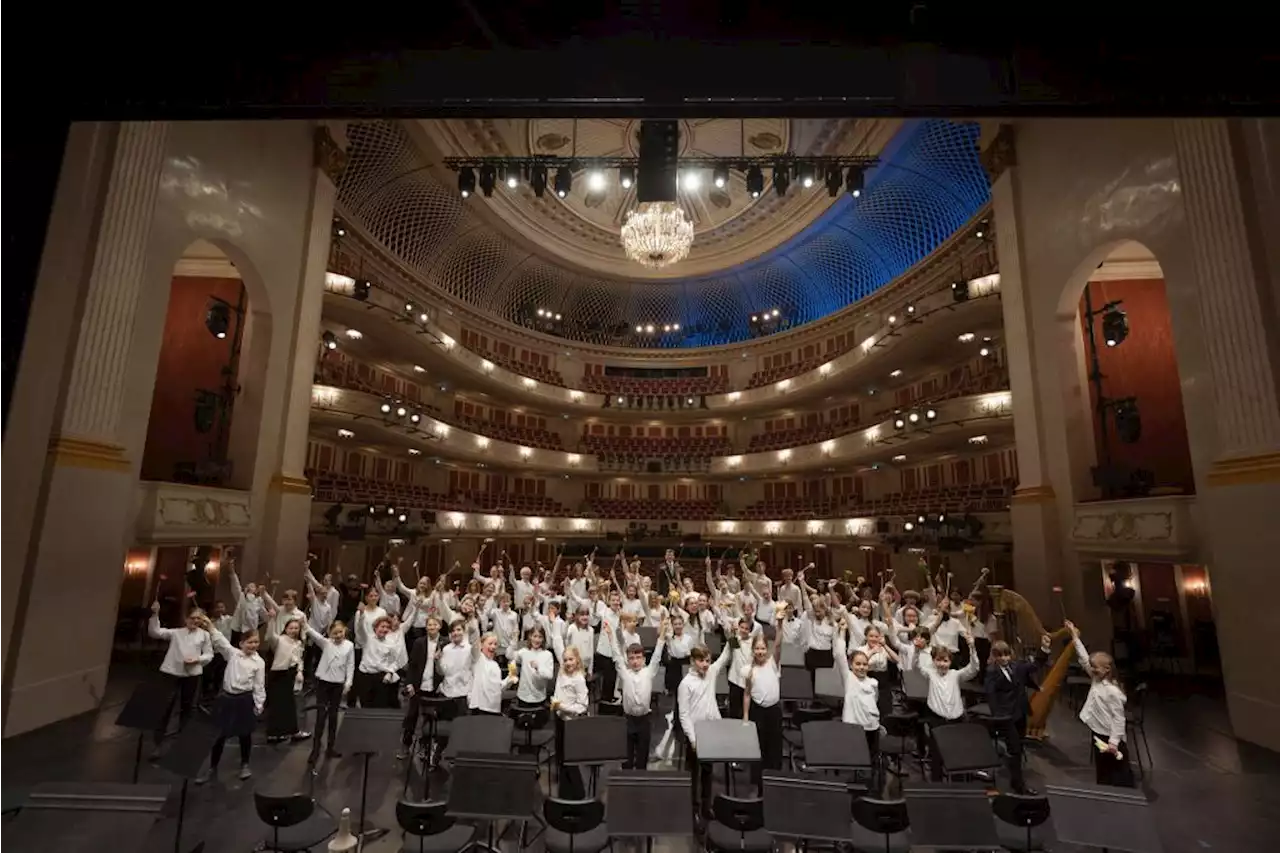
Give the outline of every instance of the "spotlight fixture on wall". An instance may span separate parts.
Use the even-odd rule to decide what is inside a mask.
[[[728,185],[729,177],[729,169],[727,164],[720,164],[713,168],[713,183],[715,187],[723,189]]]
[[[479,185],[481,192],[484,197],[491,197],[497,180],[497,172],[496,167],[492,164],[486,163],[481,166],[479,170]]]
[[[952,282],[951,286],[953,301],[958,303],[965,302],[969,299],[970,293],[969,282],[963,278],[959,278]]]
[[[471,166],[461,168],[458,172],[458,190],[461,197],[465,199],[471,196],[475,192],[476,180],[475,171]]]
[[[1118,301],[1103,313],[1101,326],[1105,345],[1109,347],[1114,347],[1124,342],[1129,332],[1129,325],[1126,313],[1118,308]]]
[[[618,171],[619,179],[619,185],[624,189],[630,189],[633,185],[635,181],[635,167],[627,165],[619,167]]]
[[[745,183],[748,194],[753,198],[757,198],[762,194],[764,186],[764,179],[762,170],[757,166],[752,166],[747,169],[745,176]]]
[[[230,305],[217,297],[211,297],[211,303],[206,310],[205,325],[210,334],[221,340],[226,338],[230,327],[232,310]]]
[[[545,165],[532,165],[529,170],[529,176],[530,186],[536,198],[542,198],[545,192],[547,185],[547,169]]]
[[[352,296],[358,301],[367,301],[371,295],[372,283],[369,279],[356,279],[353,285]]]
[[[865,173],[863,168],[856,166],[850,166],[846,174],[846,190],[852,197],[856,198],[860,197],[864,188],[865,178]]]
[[[1142,424],[1136,398],[1128,397],[1111,402],[1117,435],[1121,442],[1131,444],[1139,441],[1142,433]]]
[[[554,187],[556,195],[560,198],[566,198],[572,189],[573,179],[572,171],[569,166],[562,166],[556,169],[554,177]]]
[[[322,346],[328,350],[335,350],[338,345],[337,339],[333,332],[326,330],[321,337]]]

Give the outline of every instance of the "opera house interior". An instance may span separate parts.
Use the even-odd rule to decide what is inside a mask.
[[[1001,845],[1056,825],[1055,850],[1094,843],[1068,826],[1073,786],[1121,790],[1104,807],[1154,815],[1155,850],[1242,849],[1273,842],[1280,727],[1280,684],[1269,657],[1280,500],[1280,196],[1275,169],[1280,124],[1270,119],[717,118],[503,118],[81,122],[68,134],[4,432],[3,714],[7,842],[57,817],[60,785],[106,801],[131,784],[152,807],[132,849],[273,849],[321,849],[378,825],[362,849],[457,851],[470,843],[594,853],[627,833],[627,788],[662,770],[693,803],[690,826],[658,846],[765,851],[788,834],[768,798],[850,797],[844,783],[863,787],[838,841],[872,851],[907,832],[926,832],[909,791],[941,780],[994,798]],[[513,815],[455,803],[469,790],[523,789],[464,734],[475,717],[539,779],[530,832],[492,829]],[[619,755],[575,761],[573,728],[615,720]],[[993,759],[968,766],[955,755],[966,745]]]

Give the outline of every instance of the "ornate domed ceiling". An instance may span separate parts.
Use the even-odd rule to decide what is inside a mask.
[[[745,185],[745,172],[731,170],[727,186],[718,189],[701,170],[684,172],[678,184],[679,201],[694,226],[695,238],[689,257],[670,267],[655,271],[626,259],[618,235],[627,213],[636,207],[636,187],[623,188],[615,171],[592,176],[580,170],[570,193],[564,199],[551,192],[538,199],[528,187],[498,187],[490,198],[473,196],[469,204],[561,260],[593,273],[630,278],[683,278],[719,271],[754,258],[797,234],[836,201],[819,187],[778,196],[768,182],[759,198],[752,198]],[[488,156],[637,157],[640,120],[578,119],[419,121],[418,125],[427,158],[437,162],[444,157]],[[705,119],[680,121],[680,157],[759,157],[791,153],[798,156],[877,155],[901,125],[899,120],[870,119],[866,120]],[[455,180],[449,173],[436,170],[442,182]]]
[[[919,261],[972,217],[988,200],[988,182],[978,158],[978,125],[940,121],[904,122],[886,143],[893,126],[880,121],[697,120],[682,123],[682,144],[691,155],[737,156],[743,144],[756,155],[789,149],[799,155],[879,153],[881,163],[868,172],[862,197],[829,197],[821,182],[808,190],[794,186],[781,198],[769,186],[759,199],[750,199],[740,174],[732,173],[727,193],[719,193],[706,181],[696,189],[681,186],[680,201],[698,229],[690,257],[658,273],[625,260],[617,231],[631,198],[612,178],[592,193],[581,175],[565,200],[550,192],[537,199],[528,185],[496,188],[491,198],[460,198],[455,179],[438,162],[445,155],[516,156],[529,153],[633,156],[635,123],[592,119],[573,121],[356,122],[348,127],[350,161],[339,185],[338,209],[427,283],[480,310],[520,325],[545,329],[535,317],[539,308],[562,315],[553,334],[587,343],[622,346],[693,347],[733,343],[751,337],[751,313],[777,310],[792,327],[821,318],[866,297]],[[636,325],[680,325],[672,334],[633,335]]]

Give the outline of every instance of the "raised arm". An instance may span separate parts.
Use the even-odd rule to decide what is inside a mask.
[[[148,633],[152,638],[167,640],[173,633],[173,629],[167,629],[162,627],[159,619],[159,614],[160,606],[159,601],[154,601],[151,606],[151,616],[148,622]]]
[[[847,623],[842,619],[833,637],[832,644],[832,650],[836,669],[842,688],[846,683],[849,674],[847,643]]]
[[[1087,649],[1080,638],[1078,627],[1072,622],[1068,620],[1064,624],[1072,634],[1072,638],[1073,645],[1076,651],[1079,664],[1086,673],[1090,673],[1092,669],[1089,658],[1089,653]]]
[[[647,665],[650,675],[656,677],[657,672],[662,663],[662,657],[665,646],[667,632],[669,628],[669,620],[665,615],[658,630],[657,640],[653,652]]]
[[[330,639],[314,629],[309,622],[304,620],[302,623],[307,634],[321,649],[327,648],[331,643]]]

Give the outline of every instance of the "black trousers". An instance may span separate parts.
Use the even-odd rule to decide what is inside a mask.
[[[643,770],[647,768],[651,742],[652,712],[641,715],[626,715],[626,758],[623,764],[623,769]]]
[[[783,713],[781,701],[769,707],[762,706],[752,701],[749,708],[749,719],[755,724],[761,757],[761,761],[752,767],[752,776],[759,795],[763,796],[762,785],[762,774],[764,770],[781,770],[783,747]]]
[[[617,678],[617,671],[615,662],[612,657],[596,654],[594,658],[593,671],[595,676],[599,678],[600,691],[597,701],[606,702],[613,702],[615,697]]]
[[[692,799],[695,813],[701,812],[705,816],[710,816],[713,802],[713,765],[699,761],[695,747],[690,745],[687,758],[691,775],[692,793]]]
[[[344,684],[316,679],[315,699],[317,708],[314,738],[311,751],[311,755],[318,755],[323,734],[327,731],[329,751],[334,751],[339,718],[339,714]]]
[[[220,762],[228,738],[222,735],[213,744],[210,757],[210,768],[216,770]],[[248,765],[252,746],[252,737],[248,735],[238,735],[241,765]]]
[[[318,644],[310,643],[305,647],[303,659],[303,666],[304,678],[307,682],[314,680],[317,667],[322,655],[323,650]]]
[[[1135,787],[1133,772],[1128,760],[1127,744],[1122,740],[1118,745],[1117,753],[1099,752],[1093,742],[1095,739],[1106,743],[1109,739],[1108,735],[1092,732],[1090,740],[1090,749],[1094,756],[1097,784],[1121,787]]]
[[[739,718],[742,712],[743,694],[743,687],[730,682],[728,685],[728,718]]]
[[[170,684],[172,689],[163,714],[154,735],[155,743],[159,744],[166,735],[168,724],[175,702],[179,707],[179,732],[185,726],[193,711],[201,679],[200,676],[180,676],[164,673],[164,677]]]
[[[268,737],[289,737],[299,732],[297,709],[294,691],[296,676],[296,666],[286,670],[269,670],[266,679],[267,702],[266,707],[267,721],[266,732]]]
[[[892,692],[892,687],[895,682],[889,671],[871,671],[867,674],[877,682],[877,705],[881,720],[892,714],[893,709]]]
[[[832,649],[821,650],[809,648],[804,653],[804,665],[810,676],[812,685],[816,688],[816,673],[820,670],[830,668],[835,664]]]
[[[1008,754],[1008,768],[1010,775],[1012,790],[1016,793],[1022,792],[1026,786],[1022,765],[1023,743],[1027,723],[1025,717],[1016,720],[1008,719],[997,720],[992,722],[992,729],[1005,743]]]

